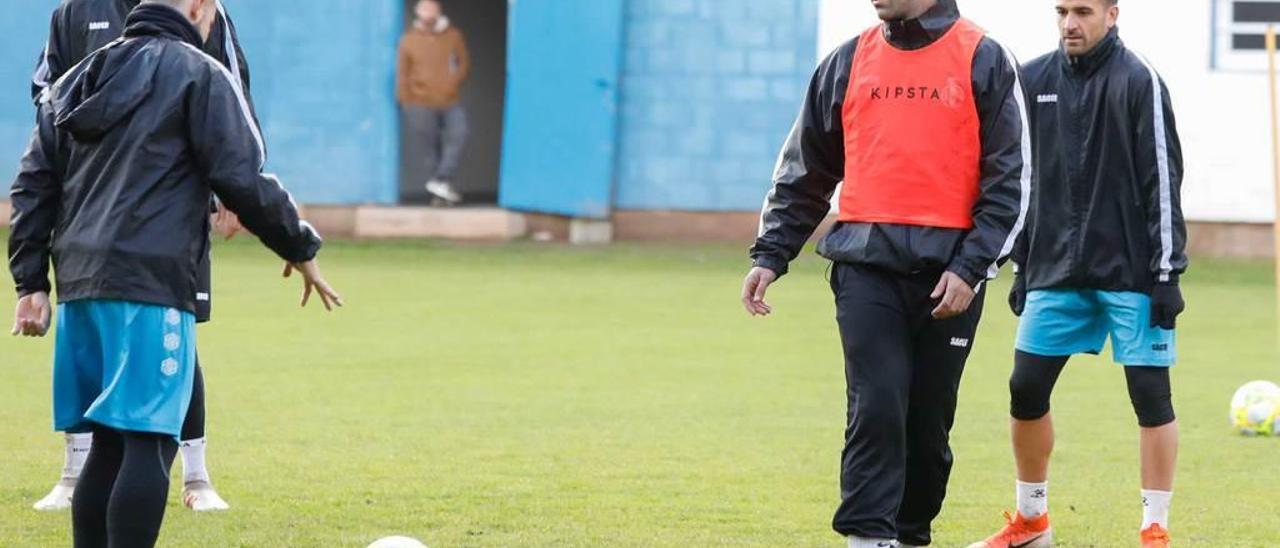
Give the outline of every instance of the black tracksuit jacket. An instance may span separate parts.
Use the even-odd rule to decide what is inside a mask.
[[[10,269],[20,294],[49,290],[50,259],[54,263],[59,303],[85,299],[117,299],[196,311],[198,265],[208,252],[209,204],[213,194],[282,259],[294,263],[313,259],[322,242],[311,226],[300,220],[294,203],[276,179],[260,172],[265,159],[262,140],[243,93],[228,70],[198,47],[200,40],[195,28],[176,10],[158,4],[140,6],[129,15],[123,39],[92,54],[44,93],[38,107],[38,124],[11,191],[13,221],[9,244]]]
[[[1181,208],[1180,188],[1183,174],[1182,154],[1168,89],[1155,70],[1143,57],[1125,47],[1116,29],[1085,56],[1072,58],[1059,50],[1031,61],[1023,67],[1023,79],[1031,109],[1037,180],[1026,230],[1017,244],[1013,260],[1021,267],[1028,289],[1071,288],[1150,293],[1154,283],[1176,283],[1189,264],[1185,252],[1186,230]]]
[[[1032,179],[1024,97],[1019,86],[1017,64],[1012,55],[989,36],[981,41],[973,60],[972,81],[981,127],[981,194],[973,210],[974,229],[966,230],[874,223],[840,223],[819,243],[819,254],[834,261],[871,266],[902,275],[925,271],[951,270],[973,286],[995,276],[1000,265],[1012,251],[1028,203]],[[821,63],[813,77],[799,117],[784,146],[762,214],[760,234],[750,253],[755,266],[765,267],[782,276],[829,211],[831,198],[845,171],[845,159],[842,111],[857,43],[856,38],[837,49]],[[919,19],[888,23],[886,39],[895,47],[908,50],[923,48],[943,36],[960,17],[954,0],[942,0]]]
[[[90,54],[120,37],[129,13],[141,0],[64,0],[55,10],[51,17],[49,38],[37,64],[32,80],[32,98],[38,101],[41,94],[70,69]],[[217,7],[218,11],[210,36],[203,46],[204,51],[228,68],[243,91],[251,111],[256,113],[250,90],[250,72],[233,23],[220,1]],[[205,257],[199,271],[200,298],[197,302],[196,316],[199,322],[209,321],[212,311],[212,278],[210,257]]]
[[[139,4],[140,0],[64,0],[51,15],[49,39],[42,52],[32,79],[32,96],[34,100],[72,67],[93,52],[120,37],[129,12]],[[209,38],[203,46],[204,51],[227,67],[237,78],[252,106],[252,99],[249,95],[250,72],[233,23],[220,2],[217,15]]]

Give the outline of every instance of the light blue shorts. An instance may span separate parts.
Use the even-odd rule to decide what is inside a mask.
[[[120,430],[164,434],[178,437],[192,396],[196,350],[194,314],[165,307],[124,301],[84,300],[61,304],[58,308],[53,377],[54,428],[59,431],[86,432],[94,423]]]
[[[1090,290],[1052,289],[1030,291],[1018,330],[1016,348],[1021,351],[1042,356],[1057,357],[1083,353],[1100,354],[1110,335],[1114,361],[1124,366],[1172,366],[1176,361],[1175,331],[1150,326],[1151,298],[1143,293]]]

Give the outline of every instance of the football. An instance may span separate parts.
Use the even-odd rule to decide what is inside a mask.
[[[425,544],[415,539],[402,536],[393,536],[380,539],[371,544],[368,548],[428,548]]]
[[[1233,429],[1246,436],[1280,436],[1280,386],[1268,381],[1254,381],[1246,384],[1237,390],[1231,401],[1230,419]]]

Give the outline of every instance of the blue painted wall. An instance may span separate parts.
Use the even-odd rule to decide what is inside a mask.
[[[252,90],[269,149],[268,170],[277,173],[299,202],[314,204],[394,203],[397,197],[398,125],[394,96],[395,47],[402,25],[403,0],[223,0],[238,28],[252,71]],[[46,39],[49,17],[58,0],[9,0],[0,19],[0,141],[0,161],[6,176],[13,174],[32,127],[34,113],[29,96],[30,75]]]
[[[818,0],[626,0],[620,115],[613,194],[617,209],[756,210],[768,185],[776,155],[796,112],[814,65]],[[236,21],[253,70],[253,91],[269,147],[268,169],[276,171],[300,202],[329,204],[392,203],[397,199],[398,141],[396,108],[393,95],[395,45],[402,27],[403,0],[223,0]],[[57,0],[10,0],[0,21],[0,174],[12,174],[30,132],[33,112],[28,96],[30,74],[46,35],[48,18]]]
[[[21,0],[6,3],[0,19],[0,199],[6,199],[9,187],[17,170],[18,163],[31,135],[35,117],[35,108],[31,99],[31,77],[47,37],[50,15],[59,0]]]
[[[757,210],[768,187],[777,155],[797,112],[815,63],[818,0],[629,0],[623,79],[621,134],[615,201],[618,209],[731,210]]]
[[[252,70],[252,91],[268,145],[268,169],[277,173],[299,202],[315,204],[394,203],[398,196],[398,165],[399,143],[397,112],[393,94],[396,45],[402,26],[403,0],[223,0],[237,27]]]

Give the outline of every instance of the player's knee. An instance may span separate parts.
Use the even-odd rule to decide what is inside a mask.
[[[1176,418],[1172,402],[1168,368],[1144,367],[1126,367],[1126,375],[1131,402],[1140,426],[1144,428],[1156,428],[1172,423]]]
[[[1139,425],[1144,428],[1157,428],[1174,422],[1176,418],[1170,393],[1166,391],[1148,391],[1144,392],[1131,392],[1130,397]]]
[[[1046,416],[1050,410],[1050,396],[1051,388],[1045,386],[1044,382],[1030,375],[1020,374],[1016,371],[1011,377],[1009,383],[1011,404],[1010,413],[1013,418],[1024,421],[1038,420]]]
[[[1057,377],[1058,367],[1052,367],[1039,358],[1028,355],[1019,355],[1015,361],[1015,366],[1009,382],[1011,401],[1011,416],[1017,420],[1028,421],[1041,419],[1049,413],[1051,396]]]

